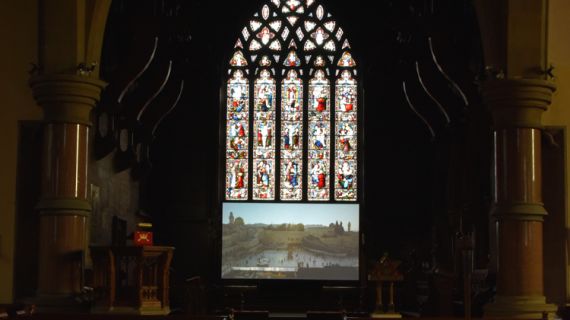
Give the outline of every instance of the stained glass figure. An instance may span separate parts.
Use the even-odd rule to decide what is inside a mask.
[[[287,57],[284,62],[284,65],[290,67],[298,67],[301,65],[301,61],[298,57],[295,51],[291,51],[287,56]]]
[[[281,193],[280,195],[282,200],[301,200],[302,196],[303,180],[302,182],[303,154],[302,148],[303,144],[303,85],[301,80],[295,70],[290,70],[282,83],[281,100],[281,186]]]
[[[309,112],[308,119],[309,117],[309,156],[308,179],[309,183],[308,200],[326,201],[330,199],[328,177],[329,173],[330,149],[330,83],[323,70],[317,70],[313,79],[310,80],[309,89],[309,104],[308,108]]]
[[[336,97],[335,120],[336,133],[335,138],[336,153],[335,160],[335,200],[340,201],[352,201],[356,200],[356,195],[357,185],[356,181],[357,163],[357,84],[350,71],[346,70],[341,73],[340,77],[336,83]]]
[[[247,181],[248,165],[248,149],[249,95],[249,85],[241,70],[236,70],[228,82],[227,97],[226,130],[227,141],[226,148],[226,200],[247,200],[248,194],[248,185]]]
[[[324,67],[326,64],[326,60],[321,56],[317,56],[317,58],[315,60],[314,65],[317,67]]]
[[[234,67],[238,67],[247,66],[248,64],[246,59],[241,51],[236,51],[230,61],[230,65]]]
[[[260,72],[259,78],[255,81],[254,94],[254,157],[254,163],[253,200],[273,200],[275,197],[274,193],[275,187],[275,176],[274,172],[275,160],[275,132],[276,88],[275,81],[268,70],[264,69]]]
[[[317,44],[318,45],[322,45],[325,40],[329,38],[329,34],[325,32],[323,28],[319,27],[318,27],[315,32],[312,33],[311,36]]]
[[[271,32],[268,27],[263,27],[261,31],[255,36],[259,39],[260,39],[263,44],[266,45],[270,42],[269,41],[275,37],[275,33]]]
[[[269,57],[267,56],[263,56],[260,60],[259,64],[261,65],[259,66],[266,67],[270,66],[272,62],[271,61]]]
[[[343,54],[339,60],[337,65],[341,67],[355,67],[356,65],[356,63],[351,54],[347,51],[343,53]]]

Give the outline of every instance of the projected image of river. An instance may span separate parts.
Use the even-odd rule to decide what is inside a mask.
[[[237,262],[236,267],[275,267],[277,268],[282,267],[287,269],[292,268],[296,269],[300,267],[305,268],[320,268],[336,266],[349,267],[358,267],[358,257],[340,257],[319,255],[302,249],[291,251],[291,257],[287,250],[267,250],[258,254],[243,259]]]
[[[358,280],[359,250],[358,211],[353,210],[348,214],[340,211],[336,216],[331,216],[332,207],[322,208],[313,206],[303,209],[303,217],[322,214],[319,220],[299,217],[293,221],[296,212],[283,211],[281,219],[292,219],[287,223],[267,223],[264,213],[253,214],[255,208],[249,205],[242,211],[241,206],[232,205],[237,214],[224,208],[224,222],[222,226],[222,255],[221,276],[225,279],[300,279],[323,280]]]

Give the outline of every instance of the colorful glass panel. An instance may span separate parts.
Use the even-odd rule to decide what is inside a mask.
[[[271,76],[271,72],[265,69],[260,72],[259,78],[255,81],[254,92],[254,159],[253,168],[254,172],[253,183],[253,200],[273,200],[275,197],[275,174],[274,170],[275,166],[275,131],[276,89],[275,81]]]
[[[316,47],[314,43],[310,40],[308,40],[305,42],[304,49],[306,51],[310,51],[315,49]]]
[[[309,21],[305,21],[304,26],[305,24],[305,30],[308,32],[312,31],[316,26],[317,24],[315,22],[311,21],[307,20]]]
[[[339,42],[341,40],[344,33],[342,28],[340,28],[337,30],[336,37]]]
[[[285,27],[282,33],[282,39],[285,40],[288,38],[290,32],[288,28],[286,27]]]
[[[289,7],[292,10],[296,10],[299,6],[301,4],[299,0],[289,0],[285,2]]]
[[[247,66],[248,64],[246,59],[241,51],[236,51],[230,61],[230,65],[234,67],[238,67]]]
[[[226,200],[248,200],[248,164],[249,148],[248,144],[249,118],[249,87],[247,79],[244,78],[242,71],[237,70],[229,80],[227,90],[226,136],[227,137],[226,150]]]
[[[297,67],[301,65],[301,61],[298,57],[295,51],[291,51],[287,56],[287,57],[284,62],[284,65],[290,67]]]
[[[266,5],[264,5],[262,9],[262,16],[264,20],[267,20],[268,19],[270,14],[270,10],[268,6]]]
[[[350,52],[350,46],[342,30],[323,6],[312,0],[269,0],[247,23],[235,45],[234,54],[230,60],[226,122],[226,157],[225,200],[338,201],[357,201],[358,169],[357,149],[358,145],[357,97],[356,64]],[[244,75],[256,75],[251,98],[249,94],[250,85]],[[279,84],[275,79],[276,74],[283,78]],[[299,68],[305,63],[309,66],[306,71]],[[280,92],[278,102],[276,93],[278,83]]]
[[[335,28],[336,24],[336,22],[334,21],[329,21],[324,24],[325,27],[328,31],[333,32]]]
[[[324,9],[322,5],[319,5],[316,11],[317,18],[321,21],[324,15]]]
[[[324,67],[326,64],[326,60],[321,56],[317,56],[317,58],[315,60],[314,65],[317,67]]]
[[[275,37],[275,33],[271,32],[268,27],[263,27],[261,31],[255,36],[259,39],[260,39],[263,44],[266,45],[270,42],[269,41]]]
[[[341,73],[340,77],[336,83],[336,97],[335,120],[336,133],[335,138],[336,153],[335,158],[335,200],[340,201],[355,201],[357,198],[357,94],[357,84],[350,71],[346,70]]]
[[[256,51],[260,49],[261,49],[261,45],[258,41],[254,40],[252,40],[250,44],[249,49],[251,51]]]
[[[316,31],[311,34],[311,36],[317,44],[317,45],[321,45],[323,44],[325,40],[329,38],[329,34],[325,32],[323,28],[319,27],[318,27]]]
[[[263,56],[260,61],[260,63],[259,61],[260,66],[267,67],[271,65],[272,63],[269,57],[267,56]]]
[[[294,16],[290,16],[288,17],[287,18],[287,19],[292,26],[296,26],[295,25],[298,20],[298,17]]]
[[[270,23],[270,26],[275,32],[279,32],[280,28],[281,30],[282,22],[280,21],[274,21]]]
[[[280,195],[281,200],[302,200],[303,180],[302,181],[303,161],[303,86],[302,81],[295,70],[290,70],[282,83],[281,100],[281,183]]]
[[[334,51],[336,50],[336,46],[333,40],[328,41],[324,46],[324,49],[330,51]]]
[[[279,40],[274,40],[269,47],[271,49],[275,51],[277,51],[281,50],[281,42],[280,44]]]
[[[339,60],[337,65],[343,67],[355,67],[356,65],[356,63],[352,56],[349,52],[344,52],[342,56]]]
[[[256,31],[262,26],[262,23],[256,20],[251,20],[250,22],[250,26],[251,30],[255,32]]]
[[[309,156],[308,163],[308,200],[313,201],[326,201],[330,199],[329,190],[330,156],[330,83],[323,70],[317,70],[314,77],[309,83],[308,116],[309,121],[308,136]]]

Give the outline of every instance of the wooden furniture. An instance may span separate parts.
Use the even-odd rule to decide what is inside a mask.
[[[164,315],[169,313],[169,268],[172,258],[174,248],[157,246],[93,246],[91,250],[94,272],[93,280],[95,292],[94,303],[92,307],[92,313],[126,313],[146,315]]]
[[[396,260],[390,260],[386,253],[379,261],[375,263],[369,278],[369,280],[376,282],[376,303],[375,310],[370,317],[375,318],[400,318],[403,316],[395,311],[394,292],[394,286],[395,282],[403,281],[403,275],[399,272],[398,268],[401,262]],[[383,289],[383,283],[388,282],[389,293],[387,311],[384,306]]]

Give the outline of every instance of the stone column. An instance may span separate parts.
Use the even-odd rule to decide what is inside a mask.
[[[485,316],[491,318],[529,318],[540,319],[544,311],[553,314],[557,307],[546,303],[543,290],[543,220],[547,213],[542,203],[541,150],[541,116],[550,104],[555,85],[545,80],[517,79],[487,81],[483,86],[483,100],[490,107],[494,120],[494,130],[493,197],[494,203],[492,213],[496,223],[498,272],[496,301],[485,308]]]
[[[56,75],[38,76],[31,79],[30,84],[36,101],[44,109],[44,135],[42,165],[42,196],[37,208],[40,215],[38,282],[37,303],[40,308],[44,307],[69,305],[73,303],[71,297],[81,289],[83,254],[87,244],[87,221],[91,208],[88,198],[88,142],[91,111],[98,101],[104,85],[102,81],[79,75],[60,74]]]

